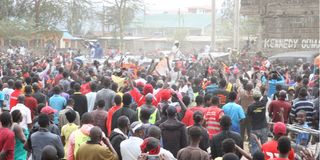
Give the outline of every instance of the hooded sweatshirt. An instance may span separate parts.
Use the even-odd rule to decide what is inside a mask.
[[[163,144],[163,148],[167,149],[168,150],[176,157],[179,150],[187,146],[187,135],[186,126],[181,122],[176,119],[168,119],[159,126],[162,131],[161,134],[162,134]]]

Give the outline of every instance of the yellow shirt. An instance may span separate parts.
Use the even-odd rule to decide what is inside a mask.
[[[67,147],[69,143],[68,144],[69,140],[69,137],[73,131],[77,130],[80,127],[73,123],[69,123],[65,125],[64,125],[61,130],[61,136],[64,136],[65,138],[65,144],[64,148],[65,152],[65,155],[67,155]],[[66,159],[66,156],[65,157]]]

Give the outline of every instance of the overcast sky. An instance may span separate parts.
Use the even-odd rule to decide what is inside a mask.
[[[154,12],[161,12],[166,11],[171,12],[178,11],[179,9],[179,7],[182,11],[189,7],[195,6],[200,7],[211,7],[211,1],[213,0],[145,0],[148,10],[147,12],[151,13]],[[224,0],[216,0],[216,8],[219,9],[223,1]]]

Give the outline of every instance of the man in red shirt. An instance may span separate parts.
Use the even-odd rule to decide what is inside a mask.
[[[59,73],[55,76],[54,81],[54,86],[58,85],[60,80],[63,79],[63,74],[64,70],[61,66],[58,70]]]
[[[0,159],[7,160],[13,160],[14,158],[15,137],[13,130],[12,132],[11,130],[12,121],[10,120],[12,119],[10,113],[8,112],[4,112],[0,115],[0,119],[2,127],[0,129],[0,152]]]
[[[204,115],[204,118],[206,122],[207,129],[209,133],[209,138],[212,139],[213,135],[214,135],[220,132],[221,131],[220,124],[220,120],[221,118],[224,114],[223,110],[218,107],[219,105],[219,97],[217,96],[213,96],[212,99],[212,107],[211,105],[208,109],[207,107],[207,111]]]
[[[196,106],[190,108],[190,109],[193,113],[197,111],[203,112],[201,113],[204,115],[207,109],[208,108],[204,108],[203,105],[204,100],[203,96],[199,95],[198,95],[195,100],[196,104]]]
[[[84,95],[88,94],[87,93],[91,92],[90,84],[92,83],[90,83],[91,79],[90,77],[86,77],[85,80],[86,83],[82,84],[81,87],[80,92]]]
[[[289,116],[291,109],[291,104],[285,101],[286,97],[286,91],[282,90],[279,93],[279,98],[278,100],[274,100],[270,103],[269,108],[269,115],[272,119],[272,122],[285,122],[283,123],[287,124]]]
[[[15,89],[10,96],[10,111],[12,107],[16,106],[18,102],[18,98],[22,93],[21,88],[22,90],[22,82],[19,80],[18,79],[15,83],[14,88],[15,86]]]
[[[112,119],[113,115],[117,110],[121,108],[122,101],[122,97],[120,95],[116,95],[114,99],[115,106],[114,106],[109,109],[106,121],[105,125],[106,124],[107,131],[107,135],[110,136],[112,129]]]
[[[34,116],[35,116],[38,104],[37,100],[31,95],[32,93],[32,87],[30,85],[26,85],[28,86],[25,86],[25,100],[24,105],[29,108],[31,112],[31,117],[33,121]]]
[[[282,136],[282,137],[278,139],[278,146],[277,148],[279,152],[279,157],[277,158],[269,159],[272,160],[289,160],[288,156],[291,149],[291,143],[289,138],[285,136]]]
[[[274,158],[278,158],[279,156],[278,145],[278,141],[277,141],[281,136],[285,136],[286,134],[286,125],[282,122],[276,122],[278,123],[274,123],[273,128],[274,138],[270,141],[263,144],[261,149],[265,156],[265,160],[271,159]],[[291,147],[291,149],[289,153],[289,157],[288,155],[289,160],[294,160],[294,151]]]

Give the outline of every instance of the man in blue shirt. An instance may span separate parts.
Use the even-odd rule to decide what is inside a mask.
[[[284,86],[285,82],[285,79],[284,78],[280,73],[276,72],[277,73],[273,73],[271,74],[271,78],[268,82],[269,87],[268,90],[268,97],[270,98],[272,94],[274,94],[276,91],[276,85],[280,85]]]
[[[54,109],[58,111],[56,114],[55,112],[54,119],[54,123],[58,125],[59,121],[58,119],[59,115],[58,115],[59,111],[61,111],[64,107],[65,105],[66,107],[66,99],[62,96],[60,94],[61,90],[60,87],[57,86],[53,88],[53,92],[54,94],[49,100],[49,106],[50,106]]]
[[[5,96],[3,92],[2,93],[3,85],[4,84],[0,83],[0,109],[2,109],[5,105],[4,104]]]
[[[239,105],[235,103],[236,97],[237,99],[237,94],[235,92],[231,92],[229,95],[229,103],[225,104],[222,108],[225,114],[226,115],[227,115],[231,118],[232,122],[231,130],[236,132],[240,133],[240,124],[245,118],[245,114],[243,108]]]

